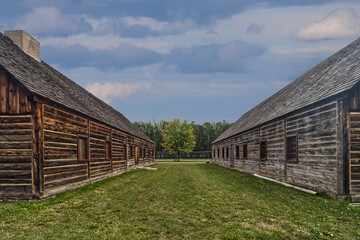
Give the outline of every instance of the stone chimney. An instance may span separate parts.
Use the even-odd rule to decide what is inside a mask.
[[[40,42],[38,41],[23,30],[10,30],[8,31],[4,31],[5,36],[9,37],[12,41],[18,45],[23,51],[35,59],[39,61],[40,61]]]

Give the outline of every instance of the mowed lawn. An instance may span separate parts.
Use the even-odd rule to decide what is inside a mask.
[[[0,201],[0,239],[181,239],[185,238],[192,239],[360,239],[360,208],[349,207],[348,203],[311,195],[291,189],[239,172],[210,164],[183,164],[159,163],[154,166],[160,169],[153,171],[137,170],[90,185],[43,201],[23,202]]]
[[[192,162],[190,163],[195,162],[203,162],[201,163],[211,162],[211,159],[180,159],[180,161],[178,161],[175,159],[156,159],[155,161],[156,163],[171,162],[178,162],[183,163],[186,162],[184,163]]]

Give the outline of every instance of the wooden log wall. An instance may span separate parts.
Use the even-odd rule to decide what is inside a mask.
[[[47,105],[44,105],[43,109],[44,121],[44,170],[44,180],[45,192],[52,189],[69,185],[83,181],[88,180],[88,162],[79,162],[77,158],[77,138],[79,134],[87,136],[89,132],[88,120]]]
[[[151,163],[152,159],[149,155],[149,148],[150,148],[149,144],[144,141],[140,139],[135,139],[134,143],[135,143],[136,146],[138,146],[138,156],[139,156],[138,160],[138,164],[141,165],[145,165]]]
[[[349,115],[350,115],[349,132],[349,143],[350,147],[349,149],[350,155],[349,153],[350,162],[349,160],[350,176],[350,194],[353,196],[359,196],[360,194],[360,112],[350,112]]]
[[[111,128],[92,122],[90,122],[90,177],[96,177],[108,173],[112,171],[112,159],[105,159],[105,144],[106,140],[111,141],[112,139]]]
[[[284,165],[285,147],[284,149],[285,143],[285,139],[284,120],[280,120],[275,122],[274,122],[261,127],[260,130],[260,141],[266,141],[267,151],[267,159],[264,161],[260,161],[260,165],[259,174],[265,176],[276,179],[284,180]]]
[[[150,147],[154,150],[154,145],[107,126],[87,119],[60,109],[56,107],[44,104],[44,169],[45,192],[51,190],[58,188],[80,183],[95,178],[103,176],[114,172],[123,171],[135,168],[135,146],[139,146],[139,149],[147,149]],[[90,157],[89,161],[78,161],[77,156],[77,139],[78,135],[89,137],[89,149]],[[154,158],[150,158],[144,150],[144,156],[140,158],[139,153],[139,165],[144,165],[154,162]],[[105,154],[105,145],[106,141],[110,141],[112,152],[112,158],[106,159]],[[130,148],[134,150],[130,156]]]
[[[32,115],[17,115],[15,116],[0,116],[0,197],[22,197],[31,196],[34,192],[32,165],[32,159],[33,155],[32,146]]]
[[[23,87],[9,74],[0,66],[0,114],[18,114],[31,113],[31,103],[28,98],[28,94],[25,88]]]
[[[298,163],[294,164],[287,163],[286,169],[287,182],[310,187],[319,191],[326,192],[332,195],[336,195],[337,189],[337,175],[336,171],[337,167],[337,124],[337,119],[336,102],[332,102],[327,104],[287,118],[286,125],[287,135],[298,134]]]
[[[234,168],[241,171],[251,173],[255,173],[310,188],[333,195],[337,194],[337,102],[331,102],[292,115],[287,117],[267,124],[224,140],[213,145],[213,149],[216,153],[213,159],[213,163],[228,167],[230,167],[230,158],[223,158],[222,151],[228,147],[232,146],[235,164]],[[285,161],[285,136],[298,135],[298,163],[289,163]],[[260,141],[267,141],[267,161],[261,161],[259,155]],[[243,145],[247,143],[248,154],[248,158],[243,160]],[[239,158],[236,158],[236,146],[239,146]],[[217,153],[220,149],[220,158]]]
[[[144,165],[154,162],[154,156],[149,156],[149,148],[154,152],[154,144],[145,141],[100,123],[92,121],[75,113],[64,109],[37,97],[34,97],[5,70],[0,65],[0,197],[27,198],[40,197],[47,192],[77,184],[84,183],[88,180],[106,175],[111,173],[124,171],[135,168],[135,145],[138,149],[138,165]],[[78,161],[78,135],[89,137],[89,161]],[[105,154],[106,141],[110,141],[112,153],[110,158],[106,159]],[[131,157],[129,150],[132,149]]]
[[[235,167],[236,169],[240,169],[245,172],[254,173],[258,173],[259,169],[259,146],[258,148],[259,142],[259,131],[260,130],[256,129],[251,131],[246,132],[240,136],[238,142],[235,142],[234,146],[239,145],[240,149],[240,155],[238,159],[235,156]],[[243,148],[246,143],[247,147],[247,155],[248,155],[246,159],[243,158]],[[234,149],[236,149],[235,146]]]
[[[135,159],[136,155],[135,152],[136,148],[134,138],[132,137],[128,137],[126,141],[129,149],[128,153],[127,166],[128,169],[132,169],[135,168]]]
[[[28,97],[28,91],[15,80],[5,69],[0,66],[0,197],[9,198],[29,198],[35,192],[33,172],[33,123],[31,102]]]
[[[112,134],[112,153],[113,171],[123,171],[127,170],[127,156],[129,156],[129,145],[126,141],[127,139],[125,134],[119,131],[113,129]]]

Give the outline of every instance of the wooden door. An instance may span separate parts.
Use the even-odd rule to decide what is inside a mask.
[[[230,168],[234,168],[234,155],[233,148],[233,144],[231,144],[230,149]]]
[[[135,163],[137,166],[139,159],[138,160],[139,155],[139,147],[137,146],[135,146]]]
[[[350,177],[349,182],[350,186],[350,194],[354,196],[355,195],[360,195],[360,112],[350,112],[349,115],[350,115],[349,120],[350,118],[349,135],[349,169]]]

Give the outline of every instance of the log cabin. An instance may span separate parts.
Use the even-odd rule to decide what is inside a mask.
[[[154,162],[154,142],[120,113],[50,66],[40,60],[40,43],[24,31],[20,30],[0,32],[0,198],[17,199],[41,199],[136,168],[136,167],[150,164]]]
[[[212,163],[252,174],[256,174],[324,193],[333,198],[355,200],[360,200],[360,39],[357,39],[316,66],[243,115],[214,141],[212,147]]]

